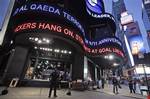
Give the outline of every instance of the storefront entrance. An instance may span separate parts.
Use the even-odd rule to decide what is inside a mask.
[[[72,64],[69,62],[65,61],[51,60],[42,58],[44,59],[37,58],[39,59],[31,58],[30,61],[29,66],[24,77],[25,80],[29,80],[40,81],[49,81],[49,77],[55,67],[56,68],[59,70],[60,73],[61,74],[59,75],[63,77],[60,79],[65,81],[66,79],[64,75],[65,72],[71,73],[71,68]]]

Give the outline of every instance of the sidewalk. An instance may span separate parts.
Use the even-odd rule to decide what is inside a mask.
[[[130,97],[138,99],[146,99],[146,96],[142,96],[142,95],[137,93],[133,94],[135,93],[130,93],[129,90],[128,86],[124,85],[121,85],[122,88],[120,88],[122,89],[118,88],[119,94],[116,94],[118,95],[125,96],[126,97]],[[95,90],[98,91],[99,93],[99,91],[103,93],[110,94],[111,95],[117,95],[115,94],[113,92],[113,85],[110,85],[106,84],[104,89],[99,89]]]
[[[0,99],[135,99],[135,98],[129,97],[127,97],[119,95],[112,95],[108,94],[98,91],[73,91],[72,89],[72,95],[70,96],[66,95],[67,90],[65,89],[58,90],[57,94],[58,96],[59,97],[55,98],[53,96],[50,98],[48,98],[48,96],[49,88],[44,88],[28,87],[17,87],[13,88],[9,88],[9,91],[7,95],[4,95],[0,96]],[[136,99],[146,99],[144,98],[137,98]],[[105,92],[105,88],[103,91]],[[107,91],[107,88],[106,89]]]

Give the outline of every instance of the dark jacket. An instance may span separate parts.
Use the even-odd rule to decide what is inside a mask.
[[[55,70],[55,71],[51,73],[50,78],[51,85],[52,84],[54,84],[58,82],[59,80],[59,75],[58,71]]]
[[[129,81],[129,88],[133,89],[133,82],[131,81]]]
[[[113,85],[118,85],[118,81],[115,77],[112,81]]]

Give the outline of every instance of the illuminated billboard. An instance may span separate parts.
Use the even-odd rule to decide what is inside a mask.
[[[65,10],[59,7],[54,6],[42,3],[41,3],[35,2],[37,3],[28,3],[21,6],[15,9],[12,15],[12,20],[9,22],[11,23],[9,27],[13,30],[9,30],[17,37],[17,35],[25,34],[33,34],[31,35],[44,34],[54,36],[60,39],[62,39],[68,41],[74,45],[74,44],[79,45],[86,54],[94,56],[98,56],[106,54],[113,53],[117,56],[121,58],[124,58],[124,53],[122,49],[122,45],[120,40],[117,38],[113,36],[92,40],[89,39],[85,29],[81,24],[79,20]],[[109,18],[109,19],[113,20],[113,17],[109,14],[105,13],[107,14],[102,14],[100,15],[100,19],[105,19],[105,20]],[[25,15],[26,17],[26,18],[24,17]],[[13,21],[16,20],[16,22]]]
[[[145,53],[145,51],[146,51],[144,47],[144,43],[141,35],[137,35],[135,36],[131,36],[129,39],[131,50],[133,55],[134,54],[138,54],[140,52]]]
[[[49,22],[50,23],[44,22],[38,22],[34,21],[34,22],[23,23],[15,27],[15,28],[13,32],[16,33],[20,33],[25,32],[23,33],[28,33],[32,31],[32,34],[35,30],[36,32],[38,31],[42,32],[47,33],[51,32],[51,35],[53,35],[65,38],[70,39],[73,41],[74,41],[82,46],[82,47],[85,51],[86,52],[90,54],[97,55],[95,54],[100,55],[110,53],[114,53],[119,56],[124,57],[124,53],[123,52],[119,47],[120,45],[120,48],[122,44],[121,44],[120,40],[115,37],[107,37],[103,38],[98,41],[98,44],[94,43],[96,41],[90,41],[87,43],[85,43],[85,41],[83,37],[77,32],[68,27],[67,27],[63,25],[51,23]],[[86,45],[89,44],[91,45]]]
[[[121,13],[121,24],[124,25],[128,24],[134,21],[134,20],[131,14],[126,13],[128,12],[125,12]]]
[[[139,66],[135,68],[137,74],[143,74],[146,72],[146,74],[150,74],[150,67],[144,66],[146,68],[144,68],[143,67],[143,66]],[[144,73],[144,69],[145,69],[145,71]]]

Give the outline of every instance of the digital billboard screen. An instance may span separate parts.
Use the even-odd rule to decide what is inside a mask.
[[[37,33],[41,34],[45,34],[57,37],[64,40],[72,42],[77,44],[89,55],[98,56],[106,54],[113,53],[117,56],[124,58],[124,53],[122,49],[122,45],[120,40],[117,38],[113,36],[102,38],[92,40],[87,37],[87,33],[85,29],[82,25],[79,20],[75,18],[75,17],[65,10],[59,7],[50,5],[44,3],[40,3],[36,2],[37,3],[29,3],[31,2],[28,3],[14,9],[10,23],[12,23],[8,26],[12,28],[11,29],[12,33],[17,36],[17,35],[27,33],[33,34]],[[100,15],[100,19],[103,20],[109,19],[114,21],[112,15],[106,13]],[[16,20],[15,24],[14,21],[14,20]],[[26,18],[24,17],[25,15],[26,17]]]
[[[138,54],[140,52],[145,53],[145,51],[146,51],[144,47],[144,43],[141,35],[135,35],[137,36],[133,36],[129,37],[130,46],[131,48],[132,54]]]

